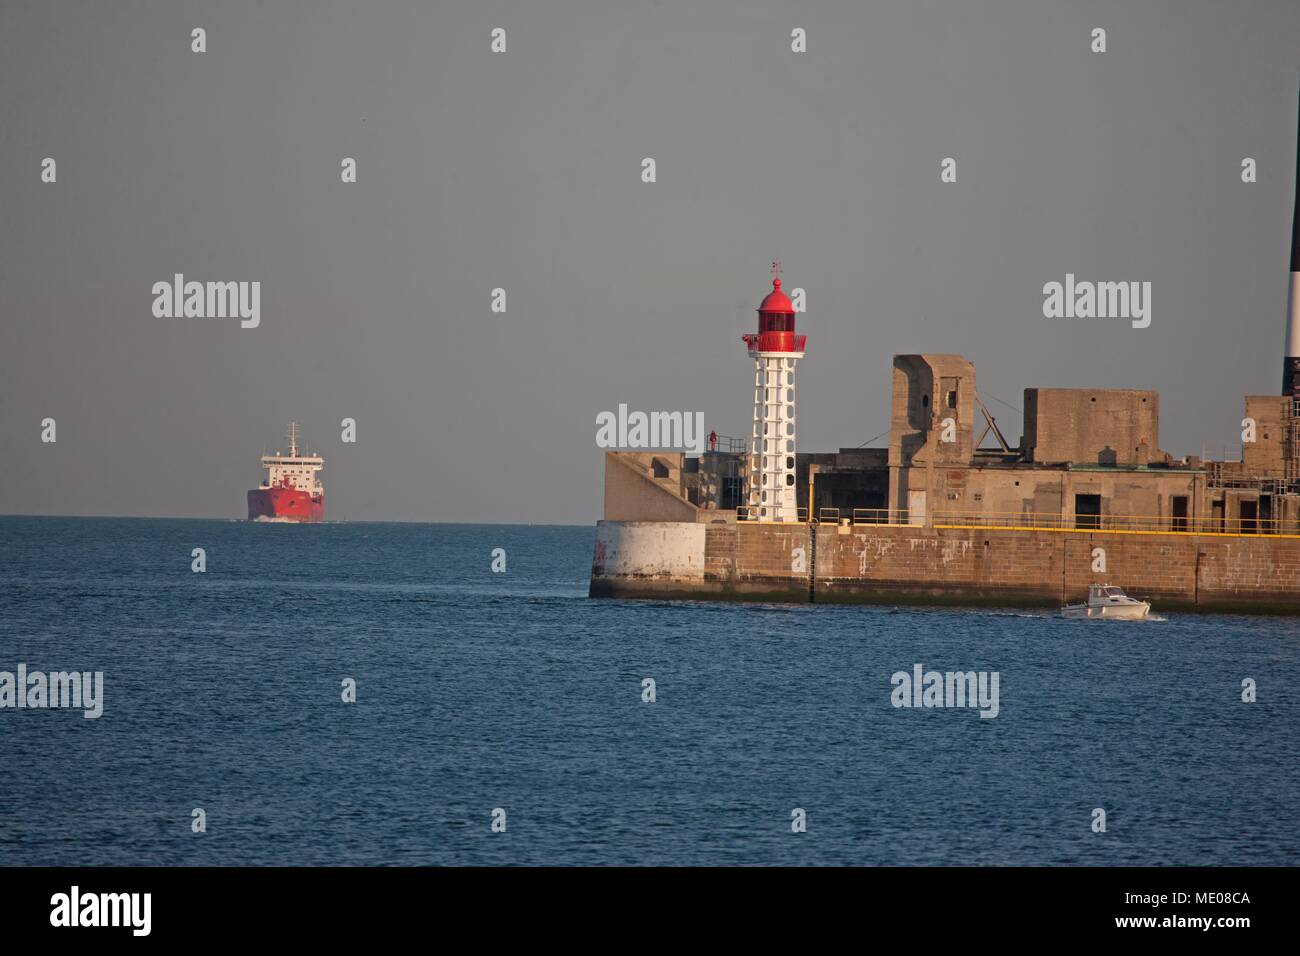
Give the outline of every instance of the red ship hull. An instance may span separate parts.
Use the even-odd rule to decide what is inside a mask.
[[[319,522],[324,520],[324,499],[323,494],[313,498],[308,492],[291,487],[266,487],[247,491],[248,520],[267,520],[309,522]]]

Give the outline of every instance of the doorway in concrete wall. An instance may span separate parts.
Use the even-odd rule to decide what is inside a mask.
[[[1188,496],[1173,496],[1171,500],[1171,531],[1187,531],[1189,526],[1188,517]]]
[[[1075,494],[1075,528],[1101,528],[1101,496],[1097,494]]]
[[[1243,534],[1252,534],[1257,533],[1258,515],[1258,501],[1244,499],[1239,502],[1240,524],[1239,531]]]

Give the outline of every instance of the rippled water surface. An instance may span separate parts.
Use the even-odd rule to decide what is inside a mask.
[[[1045,613],[588,600],[593,528],[375,524],[275,525],[189,520],[0,518],[0,669],[104,671],[104,716],[88,721],[77,711],[0,709],[0,753],[6,773],[0,808],[0,864],[724,864],[1300,864],[1300,694],[1300,620],[1172,614],[1148,623],[1062,621]],[[1000,711],[893,708],[891,674],[919,663],[927,669],[998,671]],[[807,833],[791,833],[791,809],[807,811]],[[357,680],[357,703],[340,701],[343,678]],[[1258,703],[1240,701],[1245,677],[1258,682]],[[491,573],[492,549],[506,550],[507,573]],[[193,548],[206,549],[207,573],[191,572]],[[205,809],[207,833],[191,833],[192,809]],[[507,832],[491,833],[491,811],[506,810]],[[1107,833],[1090,830],[1095,807],[1107,811]],[[645,677],[656,680],[657,702],[641,702]]]

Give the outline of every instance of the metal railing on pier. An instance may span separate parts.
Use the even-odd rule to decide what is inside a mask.
[[[1116,533],[1152,533],[1202,535],[1300,535],[1300,529],[1294,521],[1286,522],[1274,516],[1226,518],[1217,516],[1204,517],[1124,515],[1011,513],[985,512],[945,512],[934,513],[932,522],[935,527],[990,528],[1059,531],[1100,531]]]
[[[741,506],[736,509],[738,522],[751,522],[784,523],[789,524],[798,523],[809,524],[808,511],[806,507],[800,507],[796,509],[797,517],[794,521],[782,522],[775,521],[770,517],[763,517],[760,513],[760,509]]]
[[[935,528],[1075,532],[1104,532],[1122,534],[1251,535],[1300,537],[1300,524],[1273,516],[1226,518],[1218,516],[1203,517],[1090,514],[1052,514],[1017,512],[986,512],[942,511],[929,515],[896,509],[846,509],[824,507],[817,509],[815,523],[854,526],[930,526]],[[738,509],[737,521],[771,521],[757,516],[756,509],[743,508]],[[798,508],[798,521],[808,521],[806,508]]]

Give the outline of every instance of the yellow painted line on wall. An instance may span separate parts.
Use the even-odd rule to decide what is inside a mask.
[[[1105,528],[1063,528],[999,525],[937,524],[928,527],[945,530],[999,530],[1004,531],[1131,535],[1165,535],[1195,537],[1232,537],[1236,538],[1300,540],[1300,534],[1189,531],[1113,529]],[[796,524],[832,528],[848,527],[854,530],[880,528],[903,528],[922,531],[927,527],[921,524],[865,522],[847,525],[840,525],[831,521],[817,522],[779,522],[754,520],[737,522],[737,525],[783,526],[788,528]]]
[[[1227,532],[1213,532],[1158,530],[1141,530],[1090,528],[1054,528],[992,525],[964,525],[934,524],[933,528],[951,530],[1000,530],[1030,532],[1040,531],[1062,533],[1138,535],[1169,535],[1199,537],[1236,537],[1256,539],[1300,539],[1300,535],[1290,534]],[[900,525],[896,527],[907,527]]]

